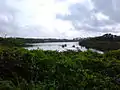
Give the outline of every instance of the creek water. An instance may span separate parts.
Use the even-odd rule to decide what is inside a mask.
[[[29,47],[25,47],[26,49],[31,50],[36,49],[34,50],[38,49],[47,50],[51,50],[64,51],[71,50],[78,51],[76,50],[84,51],[89,50],[87,48],[79,45],[79,42],[51,42],[47,43],[33,43],[28,45],[33,45]],[[91,50],[95,52],[102,53],[104,52],[98,51],[100,50],[90,49]],[[64,48],[63,45],[66,45]]]

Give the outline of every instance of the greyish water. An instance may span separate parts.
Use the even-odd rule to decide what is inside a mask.
[[[49,50],[53,50],[62,51],[71,50],[78,51],[76,50],[84,51],[89,50],[87,48],[80,46],[78,42],[51,42],[47,43],[37,43],[29,44],[34,46],[30,47],[26,47],[26,49],[31,50],[35,49],[36,51],[36,49]],[[100,51],[98,51],[100,50],[91,49],[92,51],[100,53],[104,53]],[[65,45],[66,43],[66,47],[62,47],[62,45]]]

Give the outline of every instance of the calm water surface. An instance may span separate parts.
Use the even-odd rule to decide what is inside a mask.
[[[30,47],[26,47],[26,49],[31,50],[36,49],[49,50],[53,50],[62,51],[71,50],[78,51],[76,50],[86,51],[87,49],[87,48],[80,46],[78,42],[52,42],[48,43],[37,43],[29,44],[34,46]],[[95,52],[102,53],[102,52],[94,49],[90,49]],[[66,44],[67,46],[63,48],[63,47],[61,46]],[[73,47],[74,44],[75,47]]]

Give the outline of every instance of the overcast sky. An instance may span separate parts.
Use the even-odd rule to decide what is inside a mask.
[[[17,36],[22,37],[32,37],[49,38],[47,37],[54,38],[68,38],[81,37],[85,37],[101,35],[107,33],[111,33],[115,34],[120,35],[120,0],[0,0],[0,35],[4,35],[5,33],[9,36],[13,36],[13,37]]]

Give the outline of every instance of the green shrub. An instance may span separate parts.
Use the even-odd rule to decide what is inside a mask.
[[[33,50],[29,51],[22,48],[0,48],[0,90],[83,90],[119,90],[120,88],[118,80],[117,82],[115,81],[119,79],[120,73],[120,69],[119,71],[120,66],[119,55],[119,51],[114,51],[104,54],[100,54],[89,51],[83,52],[79,52],[69,51],[63,52],[51,51]]]

